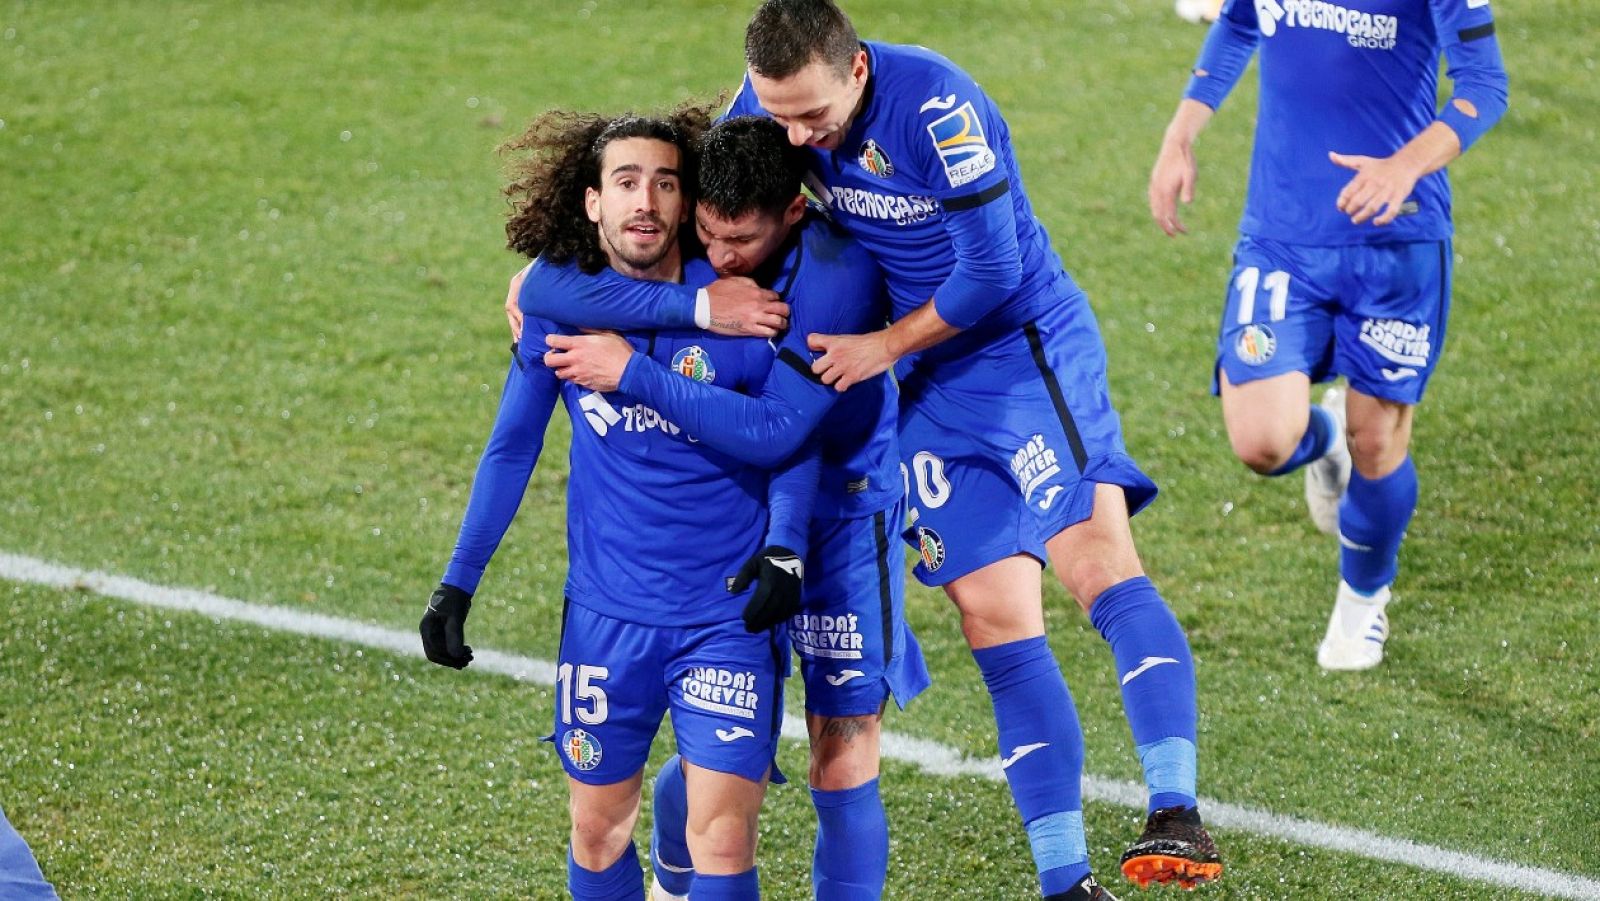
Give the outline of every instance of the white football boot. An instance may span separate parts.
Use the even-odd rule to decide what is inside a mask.
[[[678,895],[668,892],[661,884],[658,879],[653,876],[650,890],[649,901],[688,901],[688,895]]]
[[[1385,586],[1370,597],[1363,597],[1341,579],[1334,608],[1323,639],[1318,648],[1317,661],[1322,668],[1337,671],[1355,671],[1369,669],[1378,665],[1383,660],[1384,644],[1389,634],[1386,607],[1392,597],[1389,587]]]
[[[1328,535],[1337,536],[1339,505],[1348,485],[1352,464],[1346,436],[1345,389],[1331,386],[1323,395],[1320,406],[1331,415],[1335,423],[1334,441],[1325,455],[1305,466],[1305,495],[1310,517],[1317,528]]]

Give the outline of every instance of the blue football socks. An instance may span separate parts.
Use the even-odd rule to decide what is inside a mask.
[[[759,898],[760,894],[757,868],[753,867],[741,873],[728,875],[718,875],[696,874],[692,888],[691,897],[696,901],[751,901]]]
[[[1291,456],[1280,466],[1268,475],[1279,476],[1293,472],[1308,463],[1321,458],[1332,448],[1336,435],[1337,423],[1331,413],[1319,405],[1313,404],[1310,408],[1310,414],[1307,427]]]
[[[675,895],[688,895],[694,876],[691,858],[686,842],[687,804],[686,782],[682,772],[680,755],[674,754],[663,765],[655,780],[652,803],[653,819],[650,848],[652,868],[657,882],[668,892]]]
[[[1339,524],[1341,540],[1340,574],[1342,579],[1358,592],[1369,595],[1392,583],[1398,571],[1398,550],[1417,504],[1419,479],[1409,454],[1396,470],[1378,479],[1366,479],[1358,471],[1352,470],[1348,487],[1339,509]]]
[[[875,778],[860,786],[838,791],[824,791],[812,787],[811,793],[818,820],[818,830],[813,863],[814,897],[819,901],[874,901],[882,897],[885,885],[889,845],[888,824],[879,791],[879,781]]]
[[[574,901],[644,901],[645,895],[642,872],[634,843],[630,842],[619,858],[604,870],[596,872],[585,869],[577,864],[569,846],[568,865],[568,888]]]
[[[1084,751],[1082,733],[1070,692],[1044,635],[972,651],[992,698],[1003,771],[1028,834],[1043,895],[1068,891],[1090,872],[1082,819],[1081,780]]]
[[[1194,668],[1187,639],[1178,622],[1148,577],[1138,576],[1108,588],[1091,603],[1090,619],[1111,647],[1115,660],[1126,714],[1148,786],[1150,811],[1172,806],[1195,806],[1197,771],[1197,706]]]

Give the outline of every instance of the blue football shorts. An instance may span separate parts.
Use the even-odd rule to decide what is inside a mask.
[[[788,644],[782,627],[755,634],[746,633],[741,621],[686,627],[648,625],[615,619],[569,601],[565,604],[557,669],[553,740],[567,775],[584,784],[609,785],[629,778],[643,768],[664,714],[669,712],[682,758],[698,767],[760,781],[773,764],[782,721],[783,682],[788,666]]]
[[[1127,452],[1107,384],[1105,352],[1090,305],[1080,292],[1054,301],[1034,322],[999,335],[975,351],[933,365],[920,360],[901,382],[900,442],[907,497],[912,505],[904,538],[920,556],[913,572],[924,585],[939,586],[1004,558],[1024,553],[1046,563],[1045,541],[1092,515],[1095,483],[1124,487],[1130,512],[1137,512],[1154,499],[1157,489]]]
[[[901,709],[931,683],[920,646],[904,616],[905,584],[903,551],[898,539],[904,520],[903,500],[869,517],[812,520],[801,611],[790,621],[789,638],[798,655],[805,686],[805,708],[810,713],[832,717],[875,715],[891,695]]]
[[[1442,352],[1451,298],[1452,250],[1450,240],[1324,247],[1286,243],[1244,236],[1238,243],[1216,350],[1218,368],[1235,385],[1292,372],[1305,372],[1315,384],[1342,374],[1359,393],[1407,404],[1418,404]],[[1219,390],[1214,370],[1213,391]]]

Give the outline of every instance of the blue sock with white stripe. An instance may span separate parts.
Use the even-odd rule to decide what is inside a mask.
[[[1091,603],[1090,620],[1111,647],[1115,659],[1126,713],[1149,792],[1149,811],[1169,806],[1195,806],[1197,770],[1197,708],[1194,666],[1185,633],[1149,578],[1141,575],[1108,588]]]
[[[1082,734],[1072,697],[1044,635],[972,651],[992,699],[1003,770],[1017,808],[1026,828],[1044,896],[1070,890],[1090,871],[1082,818],[1081,781],[1084,752]]]
[[[663,765],[655,780],[652,803],[651,862],[655,878],[665,890],[675,895],[688,895],[694,876],[692,861],[686,841],[687,802],[686,783],[682,772],[680,755],[673,754]]]
[[[1341,542],[1340,576],[1356,591],[1369,595],[1392,583],[1398,571],[1398,550],[1417,504],[1419,479],[1409,454],[1395,471],[1379,479],[1368,479],[1352,469],[1348,488],[1338,510]]]
[[[576,863],[569,845],[568,866],[568,888],[574,901],[645,901],[642,869],[639,863],[635,844],[631,841],[618,859],[604,870],[598,872],[587,870]]]
[[[1279,467],[1267,475],[1274,476],[1284,475],[1295,471],[1305,464],[1321,458],[1332,448],[1336,436],[1337,422],[1329,411],[1316,404],[1311,404],[1307,427],[1291,456]]]
[[[757,868],[753,867],[739,874],[723,875],[710,875],[699,873],[695,875],[691,895],[693,901],[749,901],[760,898],[758,874]]]
[[[818,901],[873,901],[882,897],[886,878],[889,843],[888,825],[879,790],[879,780],[875,778],[860,786],[838,791],[824,791],[812,787],[811,793],[819,824],[813,863],[814,898]]]

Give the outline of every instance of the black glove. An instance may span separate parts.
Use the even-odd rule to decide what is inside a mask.
[[[742,614],[746,630],[751,633],[762,632],[795,615],[800,610],[803,562],[795,552],[783,546],[771,545],[762,549],[746,561],[736,575],[728,580],[727,588],[730,593],[740,593],[754,581],[756,586]]]
[[[466,667],[473,658],[472,649],[464,643],[464,625],[471,606],[471,594],[453,586],[442,583],[433,593],[420,623],[420,632],[424,651],[428,660],[440,665],[460,669]]]

